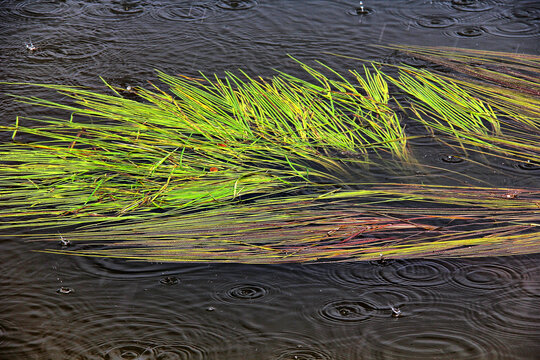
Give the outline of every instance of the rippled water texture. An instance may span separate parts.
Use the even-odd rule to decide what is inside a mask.
[[[310,265],[262,266],[232,265],[171,265],[66,257],[25,252],[27,247],[14,241],[1,246],[11,249],[7,252],[8,265],[0,276],[2,291],[0,334],[1,359],[346,359],[534,359],[540,348],[538,340],[540,333],[540,275],[539,256],[461,260],[422,260]],[[60,287],[73,290],[68,293],[57,292]]]
[[[0,243],[0,359],[245,359],[537,359],[540,352],[540,256],[454,260],[377,261],[368,263],[268,266],[205,264],[168,265],[57,256],[31,252],[43,246],[15,236]],[[430,66],[421,60],[366,45],[395,43],[454,46],[539,54],[540,7],[536,1],[469,0],[427,1],[321,1],[213,0],[203,1],[97,0],[0,0],[0,81],[58,83],[87,86],[103,91],[99,76],[120,87],[143,85],[154,78],[154,68],[175,74],[219,73],[240,69],[266,77],[276,68],[302,77],[288,53],[307,63],[319,59],[341,72],[357,66],[358,62],[329,55],[333,52],[368,59]],[[420,137],[412,142],[426,164],[490,179],[493,185],[538,186],[539,166],[498,162],[487,173],[473,165],[482,159],[469,159],[434,146],[434,140]],[[51,93],[25,86],[11,86],[0,93],[0,123],[12,123],[17,115],[44,115],[42,111],[12,101],[5,93],[54,97]]]

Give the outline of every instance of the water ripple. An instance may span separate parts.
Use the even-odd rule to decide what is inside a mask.
[[[416,23],[422,27],[429,28],[444,28],[449,27],[456,24],[457,20],[454,18],[442,15],[425,15],[418,18]]]
[[[277,355],[276,359],[279,360],[331,360],[332,358],[328,353],[323,350],[315,349],[302,349],[295,348],[289,349],[284,350]]]
[[[67,34],[64,39],[60,41],[61,34],[55,33],[54,38],[48,39],[41,37],[38,41],[34,40],[37,49],[28,53],[28,60],[39,63],[53,61],[80,61],[94,58],[102,53],[107,47],[106,43],[102,41],[97,41],[98,35],[81,37],[71,40],[66,40],[70,38]]]
[[[214,295],[215,299],[221,302],[253,301],[254,300],[260,301],[260,299],[264,297],[263,301],[268,302],[276,290],[264,284],[248,283],[240,283],[238,284],[225,284],[221,286]]]
[[[395,324],[381,329],[370,330],[368,334],[369,350],[364,351],[363,354],[370,353],[370,358],[381,359],[409,359],[413,360],[426,359],[436,359],[440,360],[449,359],[507,359],[505,345],[500,341],[483,334],[469,333],[456,329],[440,327],[428,328],[401,326]],[[396,323],[404,321],[400,318]]]
[[[522,277],[521,286],[526,292],[534,296],[540,297],[540,266],[536,265],[537,266],[533,266],[522,273]]]
[[[365,291],[361,293],[360,298],[374,305],[376,308],[384,310],[389,317],[391,314],[391,308],[394,307],[400,308],[405,305],[408,304],[421,301],[428,302],[433,302],[438,301],[443,294],[439,293],[423,288],[400,287],[395,285],[393,286],[379,286]]]
[[[323,306],[319,311],[319,315],[325,319],[334,322],[338,322],[355,323],[367,320],[375,316],[381,316],[383,312],[382,309],[378,309],[373,305],[362,300],[340,300],[331,302]]]
[[[482,35],[486,32],[484,28],[480,26],[473,25],[469,25],[467,26],[463,26],[457,29],[452,33],[455,34],[453,35],[467,38],[472,37],[477,37]]]
[[[13,10],[14,14],[21,17],[31,19],[63,19],[75,16],[81,13],[84,9],[84,5],[82,1],[56,0],[25,0],[17,2]]]
[[[75,301],[71,293],[70,296],[63,296],[57,293],[57,287],[52,287],[46,292],[40,291],[40,284],[26,284],[24,293],[19,292],[7,293],[3,293],[2,307],[5,312],[16,312],[20,317],[25,319],[30,322],[35,321],[43,321],[39,318],[56,319],[62,318],[74,312],[82,311],[90,303],[78,296]]]
[[[381,284],[385,282],[385,280],[382,275],[383,267],[376,265],[357,262],[353,262],[349,263],[344,263],[332,265],[325,267],[310,267],[310,269],[315,275],[329,280],[331,283],[349,286],[354,285],[362,285],[360,286]],[[324,271],[324,273],[318,273],[318,271]]]
[[[244,10],[252,8],[258,5],[258,2],[255,0],[218,0],[217,5],[219,7],[223,9],[230,10]]]
[[[116,0],[110,1],[91,2],[85,7],[84,16],[89,17],[91,21],[99,20],[100,21],[120,21],[129,18],[138,18],[148,12],[148,4],[144,2],[135,0]]]
[[[517,4],[511,9],[511,13],[514,18],[524,20],[540,20],[540,7],[537,2],[533,2],[535,3],[531,5],[527,5]]]
[[[478,305],[484,310],[483,316],[478,316],[478,312],[469,311],[469,317],[481,328],[486,332],[498,333],[506,338],[512,338],[516,340],[535,334],[536,337],[540,330],[540,309],[537,296],[530,296],[502,295],[497,299],[487,298]]]
[[[246,14],[252,14],[247,11],[241,11],[255,8],[259,2],[252,0],[220,0],[214,3],[210,2],[175,3],[163,5],[158,3],[154,5],[151,12],[151,16],[158,20],[189,22],[208,22],[233,21],[240,18],[245,18]],[[231,17],[231,12],[237,12],[238,15]]]
[[[458,284],[467,288],[486,290],[492,290],[503,291],[515,287],[521,281],[521,276],[513,267],[502,264],[480,264],[464,265],[454,272],[454,281]]]
[[[184,22],[199,21],[206,19],[214,15],[214,10],[208,3],[199,3],[179,3],[156,7],[152,14],[159,19],[171,21],[180,21]]]
[[[302,333],[298,333],[284,330],[277,332],[257,332],[246,334],[234,339],[234,342],[239,345],[237,350],[241,355],[251,354],[254,356],[247,358],[260,359],[293,360],[326,360],[335,359],[332,353],[327,350],[324,345],[319,339],[311,338]]]
[[[181,279],[185,274],[192,273],[196,273],[203,270],[208,269],[209,265],[202,264],[198,265],[188,264],[190,265],[170,263],[157,263],[137,261],[127,262],[123,259],[96,258],[82,257],[75,257],[74,260],[79,270],[83,271],[91,276],[101,279],[105,278],[110,279],[125,279],[129,280],[149,278],[162,278],[175,276]]]
[[[462,300],[450,300],[442,298],[433,302],[419,301],[406,303],[399,307],[402,315],[398,318],[389,318],[384,321],[370,322],[364,330],[367,335],[367,346],[363,352],[373,358],[380,359],[481,359],[505,359],[510,350],[498,335],[483,330],[475,320],[485,318],[485,312],[483,308]]]
[[[5,325],[3,325],[4,320],[0,320],[0,345],[4,342],[6,330]]]
[[[145,343],[143,344],[126,342],[126,343],[111,344],[109,347],[104,347],[104,350],[91,354],[92,358],[98,357],[99,359],[108,360],[124,360],[128,359],[145,360],[152,360],[156,359],[163,360],[187,359],[200,360],[205,359],[207,355],[206,351],[195,345],[191,345],[175,344],[174,346],[168,345],[159,345],[151,343]]]
[[[412,26],[421,28],[445,30],[441,33],[453,38],[476,37],[488,32],[492,33],[483,24],[494,22],[494,18],[501,17],[501,13],[505,11],[505,4],[497,0],[455,0],[451,1],[430,2],[429,6],[424,3],[420,4],[416,1],[409,1],[407,5],[389,9],[397,17],[404,20],[407,30]],[[523,11],[526,14],[533,11]]]
[[[510,20],[508,21],[501,21],[497,23],[493,24],[487,24],[485,27],[488,33],[498,36],[519,38],[520,37],[534,37],[540,35],[540,24],[536,23],[532,23],[527,21],[520,21]]]
[[[532,162],[530,162],[529,160],[526,162],[519,162],[514,164],[515,166],[513,167],[516,167],[527,172],[540,170],[540,165],[536,163]]]
[[[440,160],[446,163],[451,163],[455,164],[456,163],[460,163],[464,161],[464,159],[462,156],[449,154],[445,154],[440,156]]]
[[[252,300],[260,298],[268,294],[268,290],[264,287],[256,285],[242,284],[244,285],[238,285],[230,289],[226,293],[227,297],[231,299]]]
[[[350,9],[345,12],[349,15],[354,16],[366,16],[373,13],[374,11],[375,10],[370,7],[364,6],[362,3],[362,2],[359,3],[363,5],[361,5]]]
[[[452,0],[452,7],[457,10],[471,12],[481,12],[493,9],[494,5],[490,1],[476,0]]]
[[[46,351],[48,355],[62,348],[57,342],[60,333],[70,338],[69,344],[75,335],[70,330],[70,322],[79,314],[83,314],[90,306],[91,302],[75,294],[67,296],[58,295],[53,287],[46,292],[37,284],[32,287],[25,286],[25,293],[2,294],[2,314],[16,314],[15,321],[7,322],[4,331],[2,338],[2,355],[12,359],[33,358],[24,355],[25,351],[31,354],[42,354]],[[52,356],[48,358],[70,358],[65,355]],[[76,340],[74,344],[80,344]]]
[[[424,287],[430,287],[447,283],[450,281],[455,266],[450,262],[446,260],[413,260],[409,261],[396,261],[395,265],[384,268],[382,275],[387,281],[402,285]]]
[[[536,5],[517,5],[508,9],[507,9],[488,21],[485,26],[487,32],[493,35],[507,37],[532,37],[540,35],[540,8]]]
[[[415,57],[399,51],[394,51],[388,55],[382,60],[386,63],[393,64],[405,64],[417,68],[428,68],[432,66],[432,64],[426,60]],[[422,130],[420,134],[425,135],[425,127],[418,122],[414,122],[410,125]],[[413,142],[416,138],[411,139]],[[428,135],[424,136],[432,138]],[[433,142],[429,143],[433,145]]]
[[[430,28],[434,29],[441,28],[445,28],[461,22],[462,20],[455,11],[450,12],[443,2],[434,3],[429,6],[421,4],[417,1],[409,1],[401,6],[390,7],[389,11],[398,19],[402,19],[404,25],[409,31],[409,27]]]
[[[70,325],[70,331],[77,334],[77,339],[70,339],[71,351],[85,354],[88,358],[109,359],[219,359],[218,353],[227,351],[233,344],[229,337],[235,335],[234,330],[221,327],[215,327],[211,324],[199,322],[193,323],[178,317],[172,311],[168,317],[166,313],[160,314],[151,314],[133,311],[117,311],[109,315],[115,320],[113,322],[105,313],[83,316]],[[61,341],[66,339],[67,332],[62,332],[55,335]]]

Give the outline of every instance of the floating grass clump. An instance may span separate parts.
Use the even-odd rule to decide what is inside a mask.
[[[402,72],[399,79],[390,78],[389,80],[412,97],[412,109],[417,119],[423,123],[429,131],[445,136],[450,141],[455,140],[463,148],[526,163],[539,163],[540,125],[540,60],[539,56],[443,47],[436,48],[393,46],[391,47],[419,58],[457,72],[450,76],[446,74],[408,67],[401,67]]]
[[[226,261],[255,263],[358,260],[385,257],[496,255],[538,251],[539,198],[537,189],[511,189],[403,184],[379,184],[358,179],[351,181],[351,168],[368,174],[370,166],[390,163],[412,169],[422,167],[411,151],[405,121],[418,121],[443,143],[463,150],[498,156],[529,164],[540,162],[538,120],[532,105],[521,112],[518,104],[538,101],[532,87],[514,86],[512,95],[498,83],[458,79],[428,71],[402,67],[398,76],[387,75],[377,65],[343,75],[320,63],[320,71],[299,62],[312,82],[279,72],[272,80],[228,73],[224,78],[173,76],[158,72],[159,79],[169,88],[165,91],[153,84],[127,91],[107,84],[109,95],[74,87],[37,84],[63,94],[68,100],[62,103],[31,97],[17,99],[34,106],[66,110],[67,118],[18,118],[14,125],[0,127],[11,135],[12,141],[0,145],[0,195],[2,199],[0,232],[11,235],[15,229],[36,240],[55,240],[59,231],[74,243],[94,243],[90,248],[47,249],[51,252],[160,261]],[[406,97],[398,102],[390,93],[392,85]],[[539,60],[527,58],[521,66],[528,69]],[[25,143],[28,134],[41,140]]]
[[[248,205],[232,205],[175,217],[129,220],[113,226],[87,226],[71,232],[68,237],[74,244],[69,248],[48,248],[47,253],[126,258],[140,260],[178,262],[201,261],[256,263],[276,263],[322,261],[376,260],[394,258],[468,256],[508,255],[537,252],[539,248],[537,228],[540,224],[538,211],[540,191],[519,190],[517,194],[506,189],[458,188],[431,186],[405,186],[400,184],[366,185],[364,190],[331,193],[317,199],[301,197],[259,201]],[[35,234],[35,239],[50,240],[50,234]]]

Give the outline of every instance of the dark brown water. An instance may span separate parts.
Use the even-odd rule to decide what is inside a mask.
[[[60,256],[30,252],[45,246],[15,237],[0,241],[0,359],[406,359],[540,359],[540,255],[476,259],[416,260],[373,263],[261,266],[210,264],[171,265]],[[320,59],[341,72],[360,63],[328,54],[337,53],[373,60],[418,62],[368,44],[393,43],[454,46],[521,53],[539,54],[540,8],[536,1],[459,0],[449,1],[364,1],[362,12],[357,1],[70,1],[8,1],[0,1],[0,81],[62,83],[104,89],[98,75],[117,86],[144,85],[155,78],[153,68],[173,74],[222,73],[242,69],[254,75],[269,76],[276,69],[299,75],[298,68],[287,54],[309,63]],[[538,186],[538,169],[527,170],[502,162],[488,172],[482,167],[444,162],[444,154],[430,142],[418,142],[424,161],[483,178],[493,185]],[[0,123],[12,123],[17,115],[55,115],[42,109],[32,109],[12,101],[4,92],[55,98],[54,94],[24,86],[4,86],[0,98]],[[400,317],[392,317],[393,307],[401,311]],[[37,47],[28,51],[26,44]]]

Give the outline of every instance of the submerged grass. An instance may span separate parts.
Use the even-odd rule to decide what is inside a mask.
[[[155,85],[128,91],[106,84],[111,94],[103,94],[79,88],[58,85],[36,84],[62,93],[69,101],[61,103],[33,97],[17,98],[28,105],[61,109],[70,114],[69,119],[43,118],[18,118],[14,126],[0,126],[11,135],[12,142],[0,144],[0,216],[4,217],[0,231],[11,236],[13,231],[32,230],[31,239],[57,241],[58,231],[71,241],[96,244],[90,248],[47,249],[51,252],[160,261],[227,261],[252,263],[356,260],[389,257],[498,255],[539,251],[539,192],[534,189],[510,189],[350,182],[350,168],[364,168],[390,160],[411,167],[420,166],[410,152],[404,117],[420,122],[440,141],[451,146],[532,164],[540,163],[537,101],[533,79],[538,58],[524,57],[511,63],[512,71],[528,71],[527,83],[481,72],[480,80],[455,79],[434,72],[402,67],[398,76],[390,76],[375,66],[343,75],[320,63],[317,70],[300,62],[312,82],[279,72],[273,79],[253,78],[246,74],[195,78],[158,73],[159,80],[168,86],[167,92]],[[470,53],[446,57],[435,51],[421,56],[449,65],[470,60]],[[389,83],[407,95],[406,104],[391,97]],[[491,65],[498,53],[485,57],[485,63]],[[43,140],[24,143],[28,134]]]
[[[298,197],[273,201],[265,200],[242,206],[233,205],[172,218],[168,217],[143,220],[131,220],[112,226],[90,225],[70,233],[68,238],[73,244],[71,248],[51,247],[46,252],[76,255],[114,257],[151,261],[214,261],[218,262],[271,263],[322,261],[377,260],[392,258],[505,255],[536,252],[540,250],[537,228],[540,224],[540,192],[521,189],[450,188],[446,187],[393,184],[365,184],[365,190],[330,193],[316,199]],[[36,235],[36,239],[58,242],[58,235]],[[78,247],[79,242],[93,246]]]
[[[418,120],[424,124],[428,130],[458,141],[461,147],[473,151],[488,152],[493,155],[527,163],[540,163],[540,86],[538,81],[540,73],[540,56],[444,47],[432,48],[394,45],[389,47],[457,72],[451,76],[447,74],[408,67],[401,67],[399,79],[389,78],[391,82],[411,96],[413,100],[412,109]]]

